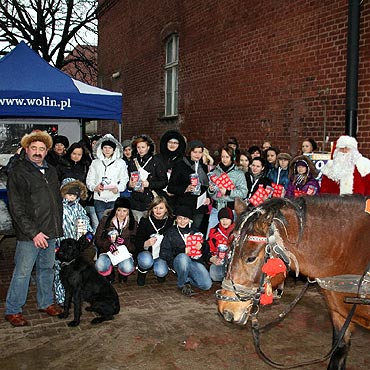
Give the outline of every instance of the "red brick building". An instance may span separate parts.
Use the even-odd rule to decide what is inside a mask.
[[[179,128],[189,140],[199,138],[213,151],[230,136],[237,136],[242,149],[254,144],[261,145],[266,138],[284,150],[289,149],[295,154],[305,136],[313,137],[322,149],[325,135],[332,141],[345,131],[345,114],[348,0],[264,0],[99,0],[99,86],[123,93],[123,139],[141,133],[150,134],[156,141],[165,130]],[[358,124],[360,149],[365,154],[370,154],[370,3],[366,1],[361,4]]]

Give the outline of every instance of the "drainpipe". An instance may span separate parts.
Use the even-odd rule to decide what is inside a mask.
[[[347,63],[346,86],[346,106],[345,129],[345,134],[356,138],[357,132],[357,114],[358,92],[358,74],[359,52],[360,6],[362,1],[358,0],[348,0],[348,24],[347,47]]]

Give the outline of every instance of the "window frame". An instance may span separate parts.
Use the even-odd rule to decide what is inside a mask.
[[[165,64],[164,68],[165,80],[165,117],[174,117],[178,115],[178,86],[179,46],[179,37],[177,33],[172,33],[167,39],[165,45]],[[170,92],[169,89],[169,83],[168,79],[171,75],[171,81]]]

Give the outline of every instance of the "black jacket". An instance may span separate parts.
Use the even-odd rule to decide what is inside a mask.
[[[144,245],[145,241],[149,239],[151,235],[157,233],[157,229],[160,235],[164,235],[167,230],[173,225],[174,221],[174,217],[168,217],[162,220],[157,220],[154,216],[150,216],[141,218],[138,227],[137,234],[135,242],[136,255],[143,251],[144,251]],[[150,217],[152,221],[156,228],[154,228],[149,219]],[[152,247],[149,247],[148,251],[152,252]]]
[[[185,192],[186,188],[190,185],[190,175],[195,171],[185,162],[186,158],[176,163],[172,171],[171,175],[167,189],[168,193],[173,194],[175,199],[175,210],[180,206],[187,206],[191,208],[194,214],[203,214],[207,212],[208,208],[204,205],[197,209],[196,208],[198,195],[195,195],[190,192]],[[201,193],[206,192],[208,188],[208,178],[207,183],[201,186]],[[202,163],[198,164],[202,167],[206,175],[207,173],[207,167]],[[187,158],[187,161],[192,164],[194,163]]]
[[[59,237],[63,235],[62,226],[62,218],[63,210],[62,201],[56,169],[52,166],[47,167],[44,174],[26,159],[18,161],[17,165],[10,171],[7,184],[10,213],[12,217],[17,239],[23,241],[32,240],[41,231],[51,239]]]
[[[173,261],[176,256],[181,253],[185,253],[185,243],[179,232],[176,224],[169,229],[167,231],[161,244],[159,257],[165,260],[170,268],[173,269]],[[202,250],[202,256],[198,259],[194,259],[194,261],[204,264],[207,267],[210,256],[209,247],[207,242],[203,242],[201,252]],[[180,232],[187,234],[188,233],[194,235],[195,231],[188,227],[180,230]]]
[[[130,200],[131,204],[133,210],[143,211],[147,210],[150,204],[154,197],[152,191],[153,190],[159,194],[161,194],[163,189],[167,186],[168,181],[165,167],[158,157],[157,157],[149,153],[142,158],[137,156],[138,161],[141,167],[145,165],[144,169],[149,172],[148,178],[147,179],[149,183],[149,188],[145,188],[143,192],[132,191]],[[132,158],[129,162],[128,167],[129,176],[131,176],[131,173],[136,171],[138,171]]]

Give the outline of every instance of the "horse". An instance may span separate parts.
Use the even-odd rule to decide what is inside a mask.
[[[235,227],[229,256],[230,260],[221,290],[216,294],[218,299],[218,311],[226,321],[242,325],[246,324],[251,316],[258,313],[261,294],[266,287],[270,287],[270,291],[285,279],[286,273],[279,270],[270,280],[266,280],[266,275],[261,271],[269,257],[279,257],[290,269],[307,277],[309,282],[339,275],[353,275],[362,276],[367,271],[370,260],[370,216],[365,210],[367,197],[359,195],[338,196],[340,195],[303,196],[291,200],[284,198],[271,198],[258,207],[248,212],[242,202],[236,202],[236,211],[238,216]],[[347,356],[350,346],[350,338],[356,324],[370,330],[370,306],[365,304],[357,305],[344,335],[340,332],[353,305],[344,302],[345,297],[353,297],[358,295],[335,290],[321,289],[330,314],[333,327],[333,342],[338,346],[333,349],[327,370],[345,370]]]

